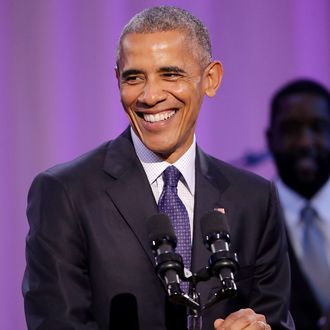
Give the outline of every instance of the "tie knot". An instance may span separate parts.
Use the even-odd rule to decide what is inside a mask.
[[[166,186],[177,187],[177,185],[181,175],[180,171],[174,166],[170,166],[166,168],[166,169],[163,173],[164,185]]]
[[[301,218],[303,222],[307,225],[311,224],[316,218],[317,217],[317,213],[316,210],[310,205],[308,204],[302,208],[301,213]]]

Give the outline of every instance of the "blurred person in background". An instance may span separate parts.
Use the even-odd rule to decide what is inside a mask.
[[[268,147],[273,157],[279,177],[276,182],[284,212],[289,242],[289,250],[292,278],[291,303],[291,311],[298,330],[319,330],[326,321],[326,316],[330,307],[330,160],[330,93],[325,87],[314,81],[305,79],[293,81],[278,90],[272,99],[271,105],[270,122],[267,131],[267,137]]]

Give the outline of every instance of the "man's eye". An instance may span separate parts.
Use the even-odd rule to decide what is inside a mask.
[[[133,84],[134,84],[138,83],[142,81],[142,77],[138,76],[127,76],[129,77],[125,77],[123,80],[124,83]]]
[[[324,134],[323,133],[329,132],[330,128],[330,123],[329,121],[321,120],[319,121],[315,121],[311,126],[314,132],[320,133]]]
[[[301,128],[300,125],[294,122],[289,122],[284,124],[280,127],[282,134],[290,135],[297,134],[298,134]]]
[[[168,73],[163,73],[162,76],[166,78],[172,79],[176,79],[182,76],[182,75],[176,72],[166,72]]]

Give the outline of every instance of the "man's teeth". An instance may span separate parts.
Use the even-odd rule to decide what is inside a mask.
[[[171,117],[175,114],[175,113],[174,109],[173,111],[163,112],[155,114],[144,114],[143,116],[145,121],[150,122],[157,122],[169,119]]]

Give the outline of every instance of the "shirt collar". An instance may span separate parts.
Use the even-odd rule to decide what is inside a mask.
[[[157,155],[147,148],[142,142],[131,127],[131,134],[133,142],[134,147],[138,157],[146,173],[149,183],[152,184],[163,172],[168,166],[174,165],[181,173],[184,179],[184,182],[191,193],[194,194],[195,188],[195,168],[196,146],[196,139],[194,134],[193,144],[190,147],[175,163],[171,164],[163,160]]]
[[[328,180],[314,197],[309,201],[298,194],[294,191],[289,188],[281,179],[277,179],[276,185],[279,192],[280,199],[284,209],[290,216],[286,217],[288,221],[293,221],[294,223],[298,223],[300,218],[300,212],[303,207],[308,203],[316,210],[320,219],[328,223],[330,222],[330,202],[329,204],[330,196],[330,177]]]
[[[311,201],[312,206],[316,209],[318,213],[320,218],[329,224],[330,224],[330,201],[330,177],[328,180],[318,192]]]
[[[287,186],[284,183],[279,177],[276,181],[276,185],[278,190],[281,203],[286,216],[286,221],[291,225],[297,225],[300,220],[300,212],[301,210],[307,202],[307,201]]]

